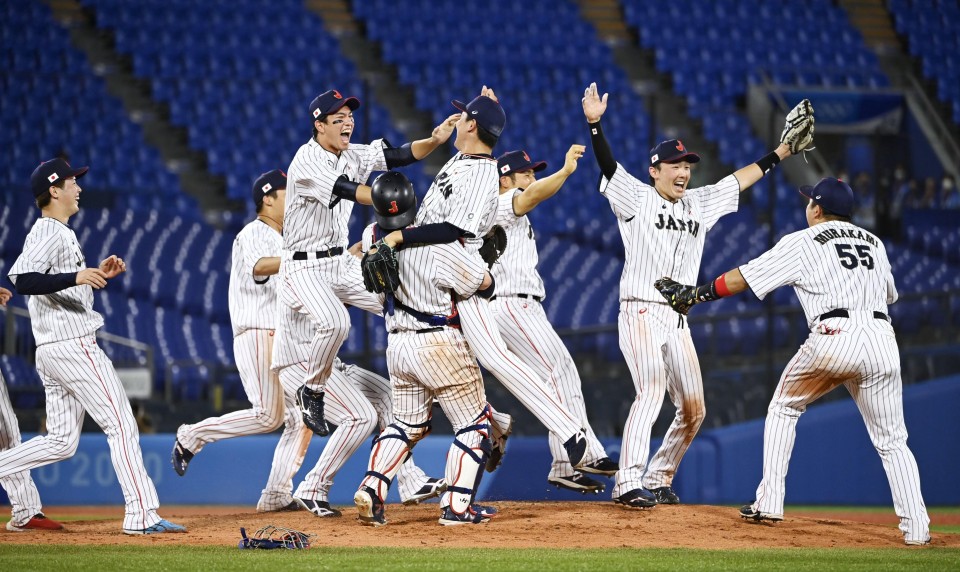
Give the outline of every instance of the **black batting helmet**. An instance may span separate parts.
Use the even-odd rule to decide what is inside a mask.
[[[384,230],[396,230],[404,228],[412,223],[416,215],[417,209],[417,200],[412,184],[405,175],[397,171],[387,171],[377,177],[371,185],[371,197],[378,226]]]

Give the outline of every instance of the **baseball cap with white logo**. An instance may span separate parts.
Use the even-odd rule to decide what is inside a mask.
[[[498,158],[498,171],[500,176],[507,176],[513,173],[529,170],[536,172],[540,172],[547,167],[547,163],[543,161],[533,162],[525,151],[519,150],[506,152]]]
[[[672,139],[661,142],[650,151],[650,161],[652,166],[656,166],[659,163],[677,163],[682,161],[686,161],[690,163],[696,163],[700,161],[699,155],[688,151],[680,139]]]
[[[506,123],[506,119],[504,111],[498,102],[486,96],[478,96],[467,104],[456,99],[451,102],[453,106],[463,112],[467,113],[469,119],[473,119],[477,121],[478,125],[498,138],[501,135]]]
[[[799,190],[800,194],[815,201],[826,212],[839,216],[848,217],[852,216],[854,205],[854,193],[848,184],[836,178],[828,177],[823,179],[813,186],[801,186]]]
[[[277,169],[261,174],[253,185],[252,194],[255,205],[259,208],[262,204],[264,196],[273,191],[286,189],[287,179],[286,174],[281,170]]]
[[[79,178],[86,174],[90,167],[72,168],[67,161],[61,158],[56,158],[41,163],[33,172],[30,179],[31,187],[34,194],[35,198],[48,191],[49,187],[58,181],[67,179],[73,177]]]

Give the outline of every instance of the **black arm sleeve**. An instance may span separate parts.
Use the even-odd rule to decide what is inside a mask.
[[[383,152],[386,163],[389,169],[393,169],[397,167],[402,167],[413,163],[417,161],[413,154],[412,147],[412,143],[408,142],[398,148],[384,148]]]
[[[617,164],[614,158],[608,142],[603,134],[600,121],[588,124],[590,129],[592,145],[598,164],[604,177],[608,179],[612,178],[615,173],[617,168]]]
[[[43,295],[55,293],[77,285],[76,282],[77,273],[50,274],[34,273],[25,273],[17,276],[17,279],[14,284],[18,294],[23,295]]]
[[[431,224],[405,229],[401,231],[403,238],[403,246],[408,246],[414,244],[443,244],[450,243],[465,235],[464,231],[453,225],[447,222]]]

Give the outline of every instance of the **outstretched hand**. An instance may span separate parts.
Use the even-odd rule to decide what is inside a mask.
[[[448,140],[455,129],[457,122],[462,114],[458,113],[449,116],[439,125],[434,128],[431,136],[433,140],[439,144],[445,143]]]
[[[596,83],[592,82],[586,89],[582,101],[583,110],[588,123],[595,123],[600,120],[606,110],[609,93],[604,93],[601,99],[599,95]]]
[[[126,265],[122,259],[115,255],[112,255],[101,262],[99,269],[108,280],[126,271]]]
[[[576,144],[573,144],[566,153],[564,165],[561,170],[564,174],[569,175],[576,171],[578,160],[585,154],[585,146]]]
[[[480,96],[490,97],[489,98],[499,103],[499,100],[495,93],[493,89],[483,85]]]
[[[76,276],[76,285],[88,285],[95,289],[100,289],[106,286],[108,277],[105,272],[97,268],[86,268],[78,272]]]

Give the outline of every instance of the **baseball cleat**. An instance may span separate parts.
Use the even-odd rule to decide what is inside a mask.
[[[593,462],[582,465],[578,469],[583,472],[608,476],[614,476],[619,469],[619,464],[608,457],[604,457]]]
[[[777,514],[763,513],[755,509],[753,504],[748,504],[741,507],[739,511],[740,516],[745,519],[757,521],[783,521],[783,514]]]
[[[284,506],[277,508],[269,509],[265,509],[257,508],[257,512],[261,513],[270,512],[293,512],[305,510],[305,507],[303,506],[295,500],[293,500],[288,504]]]
[[[680,500],[671,486],[665,486],[651,489],[647,489],[654,494],[657,500],[658,504],[672,504],[670,505],[680,504]]]
[[[469,511],[484,518],[492,518],[498,515],[499,513],[498,509],[492,506],[486,505],[482,505],[475,503],[470,506]]]
[[[303,499],[294,497],[294,500],[302,507],[319,517],[338,517],[342,516],[342,512],[331,507],[328,501],[319,501],[311,499]]]
[[[563,446],[567,453],[571,465],[576,469],[580,469],[586,454],[587,442],[583,431],[581,430],[564,442]]]
[[[173,467],[179,476],[183,476],[187,470],[189,464],[195,454],[190,451],[183,446],[177,438],[172,452],[171,459]]]
[[[927,536],[926,539],[905,539],[905,544],[909,546],[920,546],[927,545],[931,543],[931,537]]]
[[[130,535],[146,535],[164,533],[183,533],[187,532],[186,527],[162,519],[157,523],[144,529],[123,529],[123,533]]]
[[[446,526],[469,524],[480,524],[489,522],[491,516],[486,516],[481,512],[474,512],[472,505],[467,511],[462,514],[457,514],[449,507],[443,507],[440,519],[439,524]],[[488,509],[493,507],[484,507]]]
[[[429,499],[437,497],[447,490],[447,482],[443,479],[429,478],[425,484],[418,490],[416,494],[402,501],[402,504],[407,506],[414,505]]]
[[[301,412],[304,424],[316,434],[320,436],[327,436],[330,432],[330,427],[324,417],[324,391],[315,391],[303,384],[296,392],[296,403]]]
[[[377,527],[387,524],[384,512],[384,504],[379,498],[376,492],[372,488],[364,486],[357,491],[354,496],[354,503],[358,510],[358,517],[361,523],[365,525]]]
[[[506,441],[512,432],[513,422],[513,418],[509,416],[509,423],[502,433],[499,438],[492,438],[491,451],[485,465],[486,472],[492,472],[500,465],[505,454]]]
[[[605,485],[601,482],[579,473],[575,473],[570,476],[557,476],[548,478],[548,483],[556,487],[586,494],[588,491],[597,494],[605,490]]]
[[[6,525],[6,530],[14,532],[24,532],[30,530],[61,530],[65,527],[61,523],[47,517],[41,512],[30,518],[26,523],[17,525],[12,521],[8,521]]]
[[[631,508],[639,508],[643,509],[655,507],[657,503],[655,495],[646,489],[638,488],[627,492],[614,499],[615,503],[624,505]]]

